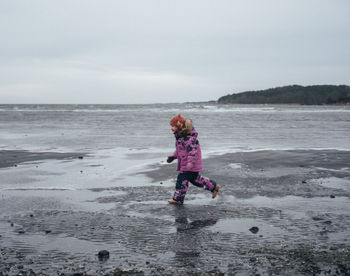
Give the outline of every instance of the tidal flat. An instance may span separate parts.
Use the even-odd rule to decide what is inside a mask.
[[[121,161],[118,154],[108,151],[98,154],[77,153],[60,155],[47,153],[44,160],[41,155],[32,151],[28,161],[28,152],[16,152],[16,167],[12,164],[0,169],[1,182],[0,219],[0,275],[268,275],[350,275],[350,239],[348,234],[350,227],[350,152],[339,150],[270,150],[242,151],[220,154],[208,154],[203,161],[204,169],[203,174],[216,180],[222,187],[218,196],[213,200],[209,192],[191,185],[183,206],[168,205],[167,200],[173,195],[176,177],[176,164],[168,164],[158,157],[140,150],[127,150],[123,158],[123,164],[118,167],[120,174],[115,173],[116,167]],[[104,250],[108,252],[108,256],[102,258],[98,253]],[[8,152],[0,151],[1,162]],[[141,160],[147,160],[142,166],[138,165]]]

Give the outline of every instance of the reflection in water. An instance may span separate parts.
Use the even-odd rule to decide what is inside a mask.
[[[194,267],[201,262],[200,258],[202,250],[202,243],[206,243],[206,235],[200,230],[205,227],[214,225],[217,221],[217,219],[208,218],[208,219],[195,220],[191,221],[188,219],[188,215],[191,215],[189,210],[184,206],[175,206],[174,211],[176,227],[177,232],[174,246],[175,256],[175,262],[178,267]]]

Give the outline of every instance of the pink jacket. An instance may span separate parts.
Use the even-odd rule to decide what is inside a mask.
[[[198,172],[202,170],[202,163],[201,150],[199,142],[197,138],[198,134],[194,127],[191,132],[187,136],[180,137],[175,134],[176,140],[176,149],[174,153],[168,157],[173,157],[178,159],[178,163],[177,168],[178,171],[185,171]]]

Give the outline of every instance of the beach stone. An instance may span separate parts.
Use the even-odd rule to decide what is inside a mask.
[[[98,252],[98,257],[99,261],[105,261],[109,259],[109,255],[110,255],[109,251],[105,250],[102,250]]]
[[[248,230],[254,234],[258,233],[259,229],[259,228],[255,226],[253,227],[252,227]]]

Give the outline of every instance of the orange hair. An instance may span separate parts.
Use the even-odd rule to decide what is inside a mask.
[[[186,120],[185,119],[181,114],[178,114],[174,116],[170,119],[170,124],[171,126],[175,126],[179,128],[179,129],[183,128],[184,125]]]

